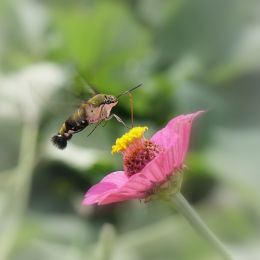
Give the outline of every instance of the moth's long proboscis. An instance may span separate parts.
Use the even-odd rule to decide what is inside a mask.
[[[120,97],[127,94],[140,87],[144,84],[142,83],[138,85],[120,94],[115,98],[119,99],[119,97]]]

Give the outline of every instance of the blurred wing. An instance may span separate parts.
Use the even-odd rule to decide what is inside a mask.
[[[84,94],[85,96],[87,95],[94,96],[98,94],[99,94],[99,92],[95,86],[86,80],[86,79],[77,67],[77,70],[76,81],[79,81],[79,84],[77,84],[77,89],[80,94]]]

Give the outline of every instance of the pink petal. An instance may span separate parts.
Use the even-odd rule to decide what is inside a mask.
[[[85,199],[83,200],[83,204],[91,204],[96,203],[103,197],[118,189],[127,182],[128,178],[123,171],[117,171],[119,172],[114,172],[109,174],[102,179],[99,183],[93,186],[89,189],[85,195]]]
[[[117,172],[113,172],[105,176],[101,181],[102,182],[109,182],[113,183],[118,187],[122,186],[128,179],[127,175],[123,172],[125,171],[115,171]]]
[[[101,183],[99,183],[91,187],[85,195],[85,197],[83,201],[83,204],[90,204],[97,203],[100,199],[100,198],[109,193],[113,190],[117,188],[116,187],[113,183],[109,183],[103,182]]]
[[[148,180],[145,176],[139,175],[138,179],[137,177],[136,179],[136,175],[131,176],[128,180],[123,186],[116,190],[114,190],[99,200],[99,204],[102,205],[126,200],[135,199],[141,199],[145,197],[148,189],[151,187],[151,183],[149,179]]]
[[[164,128],[155,133],[151,139],[151,141],[152,141],[164,147],[164,148],[168,148],[173,145],[175,144],[176,139],[180,136],[183,144],[181,148],[182,158],[186,153],[188,148],[189,142],[190,133],[192,125],[193,120],[205,111],[199,111],[197,112],[185,115],[181,115],[175,118],[174,118],[170,121],[168,123]]]
[[[101,199],[98,203],[98,205],[103,205],[118,202],[120,202],[132,199],[136,199],[140,198],[140,196],[136,194],[124,194],[120,192],[116,193],[117,192],[109,194]]]

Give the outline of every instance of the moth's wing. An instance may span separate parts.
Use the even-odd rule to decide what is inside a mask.
[[[84,85],[88,91],[92,96],[94,96],[100,93],[98,91],[96,87],[97,86],[95,86],[92,84],[88,82],[84,81],[86,83]]]
[[[48,100],[48,104],[44,110],[44,112],[53,115],[53,117],[61,117],[65,118],[78,108],[83,101],[79,96],[78,96],[69,88],[64,87],[52,95],[52,98]]]
[[[99,93],[96,87],[92,84],[82,77],[80,77],[82,84],[87,92],[92,96],[96,96],[95,95],[99,94]]]
[[[99,94],[99,92],[95,86],[86,79],[86,78],[77,67],[76,72],[75,79],[76,85],[76,89],[79,94],[84,95],[84,99],[86,99],[88,97],[92,97],[98,94]]]

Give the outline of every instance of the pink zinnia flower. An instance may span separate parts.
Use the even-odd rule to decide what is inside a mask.
[[[199,116],[203,111],[198,112],[186,115],[181,115],[169,121],[167,125],[152,136],[151,140],[144,138],[144,133],[148,127],[134,127],[120,138],[116,140],[116,144],[112,148],[112,153],[121,152],[123,156],[124,171],[113,172],[104,177],[100,182],[89,189],[84,198],[83,204],[95,204],[102,205],[132,199],[143,199],[148,200],[152,198],[160,196],[166,197],[176,192],[176,186],[180,186],[179,176],[183,167],[189,144],[190,134],[193,120]]]

